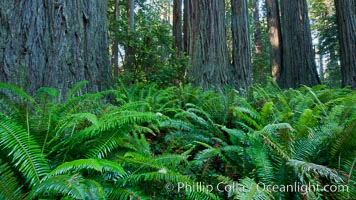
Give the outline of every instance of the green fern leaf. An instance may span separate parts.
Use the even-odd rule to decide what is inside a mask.
[[[305,161],[293,160],[294,159],[287,161],[287,164],[295,168],[296,169],[298,173],[303,174],[320,175],[320,176],[328,178],[336,183],[343,183],[344,181],[336,171],[325,166],[312,163],[304,162]]]
[[[82,94],[81,90],[89,83],[89,82],[85,80],[74,84],[67,92],[66,97],[69,99],[73,97],[77,94],[78,95]]]
[[[263,188],[259,187],[255,181],[247,177],[247,178],[242,179],[239,184],[242,184],[239,186],[239,190],[241,191],[236,191],[235,196],[235,198],[243,200],[249,199],[247,200],[266,200],[273,199],[272,195],[268,193],[269,192],[263,190]]]
[[[9,151],[9,156],[11,156],[15,167],[25,176],[27,181],[29,181],[31,186],[38,184],[41,180],[49,171],[49,167],[47,161],[41,152],[41,149],[31,137],[27,133],[24,129],[9,119],[0,119],[0,145],[1,149]]]
[[[13,172],[11,171],[10,166],[6,163],[1,165],[0,166],[0,199],[7,200],[12,200],[21,199],[22,197],[22,193],[21,188],[16,177],[15,177]]]
[[[51,177],[69,173],[76,173],[82,170],[94,170],[98,172],[102,173],[106,172],[115,173],[121,176],[123,176],[127,173],[125,171],[121,166],[121,165],[112,161],[107,160],[103,159],[78,159],[80,160],[76,160],[69,162],[64,163],[57,167],[48,174],[44,179],[45,180],[51,178]]]
[[[44,181],[40,184],[34,188],[32,190],[26,199],[28,200],[36,198],[53,197],[58,197],[62,196],[69,197],[76,199],[93,199],[102,200],[106,199],[105,196],[105,192],[101,184],[93,180],[85,179],[81,176],[77,174],[72,175],[60,175],[52,177]]]
[[[0,88],[1,90],[5,90],[9,91],[14,95],[20,98],[28,101],[32,103],[36,102],[35,101],[34,99],[20,88],[16,87],[16,86],[1,82],[0,83]]]

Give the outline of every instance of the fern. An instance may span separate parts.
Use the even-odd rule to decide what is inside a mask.
[[[20,88],[17,87],[6,83],[0,82],[0,88],[1,90],[5,90],[11,92],[11,94],[15,95],[15,97],[17,97],[21,99],[25,100],[31,103],[34,103],[35,101],[34,99]]]
[[[219,198],[219,196],[210,192],[207,192],[206,186],[202,186],[201,190],[203,191],[201,192],[197,192],[191,191],[187,192],[187,197],[188,199],[197,200],[218,200],[222,198]]]
[[[0,119],[0,138],[1,136],[0,146],[3,151],[8,151],[8,155],[12,157],[12,162],[15,167],[22,173],[23,173],[27,181],[33,186],[38,184],[41,180],[49,171],[49,169],[47,161],[41,153],[41,149],[32,138],[28,135],[24,129],[15,123],[10,119]]]
[[[178,164],[186,163],[187,165],[187,156],[181,155],[173,155],[169,154],[165,155],[161,155],[153,158],[147,157],[145,157],[140,154],[133,152],[127,152],[123,157],[119,157],[118,160],[126,165],[132,166],[140,168],[140,170],[146,169],[150,169],[159,170],[164,169],[168,166],[173,169],[173,168],[177,167]]]
[[[90,158],[104,158],[106,157],[112,152],[116,149],[120,147],[124,147],[128,148],[132,150],[136,150],[136,147],[133,145],[127,145],[130,144],[130,143],[127,138],[123,138],[129,130],[117,130],[112,133],[104,134],[106,135],[100,138],[96,138],[95,141],[94,139],[95,145],[88,149],[88,151],[85,155],[85,157]],[[88,146],[91,144],[87,144]]]
[[[136,190],[132,188],[114,187],[105,187],[105,190],[107,198],[108,199],[124,200],[131,199],[138,199],[143,200],[147,199],[147,200],[151,199],[150,197],[144,194],[143,193],[139,188]]]
[[[256,172],[259,179],[266,184],[272,184],[275,180],[275,174],[271,159],[270,158],[267,151],[264,149],[262,144],[255,141],[252,148],[248,150],[249,156],[250,154],[253,160],[253,161],[257,168]]]
[[[273,115],[273,106],[274,106],[273,102],[266,102],[262,108],[259,114],[261,117],[262,122],[265,124],[268,122],[271,117],[269,116]]]
[[[10,167],[11,166],[6,163],[4,163],[0,162],[1,163],[0,168],[0,199],[9,200],[17,199],[21,199],[22,195],[23,195],[18,181],[17,178],[13,172],[11,171]]]
[[[48,174],[43,180],[47,180],[51,177],[60,175],[64,174],[81,172],[79,171],[83,170],[93,170],[102,173],[106,172],[115,173],[121,176],[125,176],[125,172],[121,165],[111,161],[102,159],[81,159],[73,161],[64,163],[57,167]]]
[[[235,195],[236,198],[239,199],[243,200],[245,199],[260,200],[264,200],[273,199],[269,193],[263,190],[263,188],[259,187],[255,181],[249,178],[245,178],[240,181],[240,184],[243,186],[240,191],[238,191]]]
[[[297,170],[297,173],[303,174],[307,174],[320,176],[328,178],[334,182],[336,183],[340,183],[344,182],[344,181],[336,171],[329,168],[325,166],[319,165],[313,163],[309,163],[302,161],[294,160],[290,160],[287,164],[293,167]]]
[[[75,174],[73,175],[61,175],[52,177],[44,181],[40,184],[32,189],[28,196],[27,195],[26,200],[38,198],[58,197],[62,196],[77,199],[105,199],[105,192],[103,186],[99,183],[93,180],[83,178],[81,175]]]
[[[249,127],[252,129],[258,130],[262,129],[262,126],[255,120],[259,120],[258,114],[253,111],[246,108],[240,107],[231,107],[231,109],[237,117],[242,119],[243,120],[248,124],[245,125]]]
[[[69,99],[73,97],[77,94],[78,96],[82,94],[81,90],[89,83],[88,81],[84,80],[85,81],[81,81],[76,83],[72,86],[73,87],[69,89],[66,94],[66,97]]]

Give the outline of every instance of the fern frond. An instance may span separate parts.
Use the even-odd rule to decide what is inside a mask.
[[[64,163],[52,170],[44,179],[45,180],[46,180],[59,175],[71,173],[76,173],[82,170],[93,170],[102,173],[106,172],[115,173],[121,176],[123,176],[127,173],[125,171],[120,164],[114,162],[109,160],[101,159],[78,159],[80,160],[76,160],[69,162]]]
[[[262,127],[259,123],[260,117],[258,116],[259,114],[254,112],[254,111],[247,109],[249,108],[241,107],[230,107],[230,108],[238,118],[238,119],[240,118],[245,121],[246,121],[249,126],[253,129],[257,130],[261,130],[262,128]]]
[[[287,164],[295,168],[298,174],[306,174],[317,175],[328,178],[336,183],[340,183],[344,182],[344,181],[336,171],[325,166],[312,163],[304,162],[305,161],[293,160],[294,159],[287,161]]]
[[[59,91],[57,89],[53,88],[46,87],[42,87],[38,89],[36,95],[36,99],[37,99],[41,102],[47,101],[46,100],[48,97],[53,98],[57,98],[59,94]]]
[[[288,160],[290,159],[290,155],[289,150],[290,152],[289,145],[288,147],[284,147],[281,145],[274,139],[276,137],[272,137],[275,133],[276,135],[275,131],[281,129],[286,129],[293,130],[291,126],[289,124],[285,123],[282,123],[278,124],[266,125],[262,131],[255,132],[261,136],[267,146],[271,148],[272,151],[276,151],[279,155],[280,156],[285,159]]]
[[[0,146],[2,150],[9,151],[8,155],[12,157],[12,161],[15,167],[25,176],[27,181],[33,186],[39,183],[44,176],[48,173],[49,167],[47,161],[44,156],[41,152],[41,148],[36,143],[27,133],[24,129],[11,120],[4,118],[0,120]]]
[[[332,144],[331,153],[331,157],[335,157],[338,153],[343,153],[347,150],[355,149],[356,147],[356,140],[355,142],[356,134],[356,121],[352,121],[349,126],[344,127],[345,129],[344,131],[340,131],[339,134],[335,133],[336,134],[331,142]]]
[[[259,114],[261,118],[261,120],[265,123],[267,123],[273,114],[273,106],[274,106],[273,102],[266,102],[262,108]]]
[[[153,158],[143,156],[143,155],[133,152],[128,152],[123,156],[125,157],[119,157],[118,159],[123,163],[126,165],[130,165],[133,166],[138,167],[141,169],[153,169],[158,170],[167,168],[167,166],[170,166],[170,168],[173,168],[179,164],[187,163],[187,157],[188,156],[184,155],[164,154]]]
[[[260,132],[266,133],[272,135],[276,135],[278,129],[279,130],[286,130],[291,131],[293,132],[294,130],[290,124],[288,123],[279,123],[275,124],[269,124],[263,127],[263,128]]]
[[[325,109],[325,105],[320,101],[316,93],[314,93],[314,91],[310,88],[311,87],[303,86],[312,96],[316,102],[315,104],[317,104],[322,110],[325,115],[327,114]]]
[[[115,187],[109,187],[107,186],[103,189],[105,189],[107,199],[124,200],[131,199],[148,200],[153,198],[147,196],[142,193],[141,189],[137,190],[131,189],[133,188]]]
[[[182,120],[165,120],[160,123],[160,127],[162,128],[173,129],[185,131],[191,132],[194,128],[191,123],[186,122]]]
[[[33,188],[29,194],[26,199],[27,200],[44,197],[60,197],[58,196],[70,197],[76,199],[105,199],[105,193],[103,188],[101,184],[93,180],[83,178],[83,177],[77,174],[72,175],[60,175],[52,177],[42,182],[37,186]]]
[[[236,192],[229,195],[231,196],[235,195],[233,196],[237,199],[246,200],[244,199],[257,200],[266,200],[273,199],[272,195],[270,194],[258,185],[254,180],[247,177],[246,177],[239,182],[238,191],[234,191]]]
[[[34,103],[35,101],[34,99],[20,88],[13,85],[8,84],[6,83],[0,82],[0,90],[6,90],[12,93],[12,95],[16,95],[14,96],[21,98],[19,99],[23,99],[29,102]]]
[[[85,157],[88,158],[104,158],[111,153],[111,152],[120,147],[125,147],[136,151],[136,147],[134,145],[130,145],[130,143],[127,139],[123,138],[122,137],[126,134],[126,130],[117,130],[112,133],[108,133],[104,136],[100,138],[96,138],[94,142],[95,142],[95,145],[89,147],[87,153],[85,153]]]
[[[238,129],[232,129],[226,128],[225,126],[221,128],[224,131],[230,136],[230,142],[235,145],[239,145],[242,146],[245,141],[248,140],[247,134],[243,131]]]
[[[14,172],[11,171],[10,166],[6,163],[3,164],[0,162],[2,165],[0,165],[0,199],[6,200],[10,200],[21,199],[22,197],[22,193],[21,188],[16,177],[14,176]]]
[[[266,184],[270,184],[274,182],[275,180],[275,172],[273,167],[271,158],[269,157],[267,149],[265,148],[261,142],[255,139],[251,139],[251,146],[247,151],[251,157],[253,161],[253,162],[257,168],[256,172],[258,177],[262,182]]]
[[[201,190],[203,191],[201,192],[190,191],[186,192],[187,198],[193,200],[220,200],[219,196],[214,194],[210,192],[207,192],[206,186],[202,186]]]
[[[125,111],[119,110],[115,110],[111,112],[100,118],[99,123],[99,128],[101,132],[109,130],[113,128],[121,127],[122,126],[131,124],[132,125],[146,123],[157,123],[164,118],[160,116],[155,113],[149,112]]]
[[[164,168],[157,171],[149,172],[145,172],[136,174],[132,174],[124,178],[118,180],[118,182],[125,186],[130,186],[128,185],[134,186],[144,182],[163,182],[161,181],[168,183],[192,183],[192,181],[187,177],[182,175],[182,174],[171,171],[165,168]]]
[[[80,95],[84,93],[81,91],[89,82],[85,80],[83,81],[81,81],[76,83],[67,91],[66,96],[69,99],[75,96],[76,95],[80,96]]]
[[[96,127],[98,127],[98,120],[96,116],[96,115],[89,113],[78,113],[74,114],[68,115],[58,122],[58,124],[56,128],[57,132],[56,134],[58,135],[62,135],[63,130],[68,129],[66,128],[71,128],[74,126],[76,126],[81,122],[85,120],[89,121],[93,125]]]

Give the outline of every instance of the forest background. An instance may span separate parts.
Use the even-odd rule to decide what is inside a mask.
[[[0,0],[0,199],[351,199],[355,198],[356,132],[355,92],[356,84],[356,3],[352,0],[301,0],[289,1],[267,0],[80,0],[27,0],[13,1]],[[263,186],[296,185],[318,185],[319,189],[291,191],[272,191]],[[182,184],[191,186],[200,183],[199,189],[179,188]],[[242,190],[227,190],[235,184],[242,186]]]

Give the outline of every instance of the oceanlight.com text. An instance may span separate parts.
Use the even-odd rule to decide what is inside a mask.
[[[185,192],[203,192],[207,193],[216,192],[226,192],[239,193],[248,192],[249,189],[245,186],[237,182],[235,182],[228,184],[224,182],[220,182],[216,184],[208,184],[204,182],[197,182],[193,183],[183,182],[176,183],[168,183],[164,186],[167,191]],[[270,193],[281,192],[298,192],[303,193],[310,192],[333,192],[331,193],[338,192],[349,192],[349,185],[325,185],[303,184],[296,182],[297,183],[286,185],[270,185],[262,183],[255,184],[256,189],[261,191],[265,191]]]

